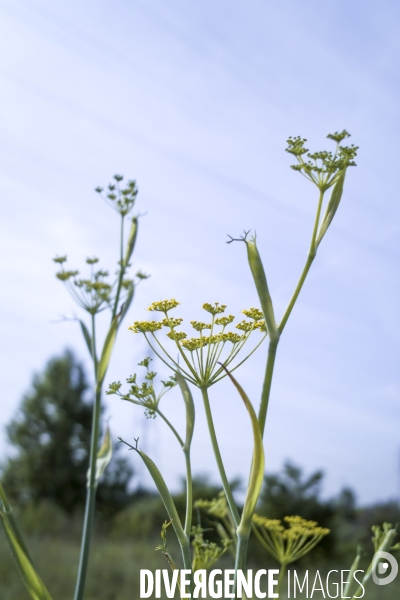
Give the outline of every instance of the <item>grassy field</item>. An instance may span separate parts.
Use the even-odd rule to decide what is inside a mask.
[[[155,545],[159,543],[158,539],[138,542],[126,540],[108,540],[99,536],[94,542],[85,600],[135,600],[139,598],[139,573],[141,568],[151,569],[166,568],[165,560],[161,554],[154,551]],[[79,551],[79,541],[66,536],[62,537],[30,535],[27,540],[39,572],[55,600],[72,600],[74,583],[76,573]],[[12,556],[11,556],[3,534],[0,534],[0,600],[29,600],[29,596],[22,584]],[[367,600],[393,600],[400,597],[400,577],[390,585],[379,587],[372,583],[363,597]],[[313,565],[309,568],[311,581],[319,565]],[[312,597],[317,600],[325,597],[321,592],[315,592]],[[306,598],[306,595],[297,593],[297,598]],[[227,561],[222,567],[233,568]],[[321,574],[327,572],[326,565],[321,570]],[[287,594],[282,594],[282,600],[286,600]],[[330,568],[341,569],[336,564]],[[335,592],[333,587],[330,592],[333,596]]]
[[[99,539],[94,541],[86,596],[87,600],[131,600],[139,597],[139,569],[144,568],[164,568],[165,564],[162,555],[156,554],[154,550],[155,544],[136,544],[125,541],[107,541]],[[38,571],[55,600],[69,600],[73,599],[74,581],[76,576],[79,552],[79,542],[67,539],[45,537],[39,538],[28,538],[29,549],[34,557]],[[29,596],[21,582],[20,577],[3,535],[0,538],[0,600],[28,600]]]

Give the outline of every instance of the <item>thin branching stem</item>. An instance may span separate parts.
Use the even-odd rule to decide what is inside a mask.
[[[210,406],[207,388],[201,388],[202,395],[204,404],[208,427],[215,458],[217,463],[223,487],[231,513],[236,527],[238,527],[240,522],[240,517],[226,474],[220,451],[216,434]]]
[[[278,330],[281,334],[291,313],[296,302],[313,261],[316,255],[316,240],[320,216],[323,202],[324,193],[322,190],[320,194],[314,226],[309,251],[308,256],[304,267],[297,285],[281,320],[278,326]]]
[[[117,313],[118,309],[123,279],[127,265],[124,264],[123,246],[124,224],[124,215],[121,215],[120,243],[120,268],[119,273],[117,290],[113,309],[112,313],[111,322],[114,319]]]

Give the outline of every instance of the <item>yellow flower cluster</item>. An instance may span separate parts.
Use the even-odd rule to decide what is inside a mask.
[[[256,308],[249,308],[251,309],[246,309],[242,310],[242,313],[246,315],[247,317],[252,319],[256,321],[258,321],[263,318],[263,312]]]
[[[325,536],[329,534],[330,530],[319,526],[316,521],[309,521],[299,516],[288,516],[283,519],[289,527],[285,527],[280,520],[274,519],[270,519],[254,514],[253,519],[254,531],[256,536],[267,551],[279,561],[282,565],[286,565],[297,560],[306,554]]]
[[[284,521],[288,524],[288,528],[284,527],[280,520],[274,519],[269,519],[255,514],[253,518],[254,524],[276,533],[281,533],[283,538],[289,539],[290,537],[311,536],[324,536],[329,534],[330,530],[325,528],[319,527],[317,521],[310,521],[298,516],[288,516],[284,517]]]
[[[192,338],[185,340],[181,341],[181,346],[187,350],[191,352],[192,352],[201,348],[206,345],[206,342],[204,338]]]
[[[191,321],[190,323],[195,330],[200,332],[201,331],[205,329],[211,329],[211,324],[207,324],[202,322],[196,321]]]
[[[235,317],[231,315],[218,316],[225,311],[226,305],[217,303],[203,303],[203,309],[212,315],[209,323],[195,320],[190,322],[193,328],[199,333],[199,337],[188,338],[185,332],[176,330],[183,322],[183,318],[174,318],[169,315],[169,311],[177,307],[180,303],[175,299],[156,301],[148,307],[149,311],[163,312],[165,316],[161,321],[136,321],[128,328],[135,333],[153,334],[146,339],[156,355],[160,356],[160,352],[167,356],[168,362],[173,370],[179,369],[187,380],[197,385],[211,385],[226,375],[221,364],[227,366],[234,360],[253,331],[257,329],[265,334],[267,333],[261,310],[253,308],[242,311],[252,320],[240,322],[237,327],[242,333],[227,332],[226,327],[234,321]],[[168,350],[164,348],[159,338],[154,333],[164,327],[168,328],[167,337],[175,343],[183,360],[181,364],[173,359]],[[227,351],[223,348],[228,341],[233,346]],[[206,352],[201,350],[207,346]],[[152,346],[154,340],[157,346]],[[263,341],[264,336],[256,347]],[[252,355],[253,349],[248,356]]]
[[[127,328],[135,333],[141,333],[154,332],[162,328],[163,325],[162,322],[150,321],[135,321],[132,325]]]
[[[289,528],[285,532],[288,537],[291,535],[300,536],[324,536],[330,533],[330,529],[319,527],[317,521],[310,521],[303,518],[299,516],[286,516],[284,519],[289,526]]]
[[[201,509],[205,510],[208,514],[218,518],[222,519],[226,517],[228,513],[228,506],[225,494],[226,493],[222,492],[217,497],[210,500],[199,499],[195,502],[194,506]]]
[[[280,520],[276,519],[269,519],[256,514],[254,514],[253,519],[254,524],[274,532],[280,533],[284,531],[284,526],[282,525]]]
[[[187,336],[187,334],[183,332],[177,332],[173,330],[172,330],[166,334],[169,338],[175,341],[179,341],[184,340]]]
[[[205,310],[211,314],[214,315],[225,312],[226,306],[227,305],[221,305],[217,302],[216,301],[213,305],[209,303],[204,303],[202,307]]]
[[[158,301],[152,303],[148,308],[147,310],[152,311],[157,311],[166,313],[168,311],[176,307],[180,304],[177,300],[173,299],[168,300]]]
[[[249,332],[254,329],[254,322],[244,320],[242,321],[236,325],[236,328],[245,332]]]
[[[183,319],[181,318],[173,318],[169,317],[164,319],[163,318],[162,325],[166,327],[170,327],[172,329],[178,326],[182,323]]]
[[[216,319],[215,321],[216,325],[220,325],[224,327],[225,327],[229,324],[232,323],[235,317],[233,315],[230,315],[222,317]]]
[[[180,344],[187,350],[192,352],[201,348],[208,345],[212,345],[222,343],[230,342],[233,344],[238,344],[244,337],[232,332],[227,333],[222,333],[206,337],[185,339]],[[168,334],[172,339],[176,339]]]

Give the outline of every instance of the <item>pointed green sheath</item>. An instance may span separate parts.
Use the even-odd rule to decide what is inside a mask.
[[[86,342],[90,354],[92,357],[92,338],[85,324],[82,320],[79,320],[79,322],[81,327],[82,333]]]
[[[192,395],[188,385],[186,381],[179,371],[176,371],[176,378],[180,387],[185,404],[186,412],[186,428],[185,449],[189,449],[190,447],[193,435],[195,420],[195,409]]]
[[[255,238],[249,241],[245,240],[249,264],[257,291],[263,312],[268,333],[271,340],[279,339],[279,334],[275,319],[272,300],[270,295],[265,272],[257,247]]]
[[[341,200],[343,192],[344,187],[344,183],[346,172],[344,168],[333,188],[330,199],[327,205],[316,240],[316,247],[318,247],[333,219]]]
[[[178,539],[180,543],[188,541],[185,534],[178,514],[174,502],[166,484],[158,468],[149,456],[147,456],[142,450],[136,449],[146,466],[156,486],[167,511],[169,517]]]
[[[21,534],[18,528],[14,518],[11,506],[9,504],[4,491],[0,483],[0,518],[7,538],[13,555],[15,559],[25,585],[30,595],[33,600],[53,600],[36,571],[31,560],[27,549]]]
[[[252,462],[247,492],[240,523],[238,529],[238,534],[241,530],[250,531],[253,514],[256,506],[263,482],[265,461],[261,432],[257,416],[251,403],[248,397],[241,386],[228,370],[224,366],[224,369],[238,391],[250,416],[253,434],[253,441],[254,441]]]
[[[132,282],[129,289],[128,294],[121,309],[120,320],[121,323],[130,307],[131,304],[134,296],[135,287],[133,283]]]
[[[131,228],[129,234],[126,248],[126,252],[123,263],[123,267],[127,267],[128,264],[133,252],[136,242],[138,230],[138,220],[135,216],[132,220]]]
[[[96,485],[105,471],[112,458],[113,451],[111,434],[108,426],[101,446],[98,451],[96,461],[95,475],[95,479]],[[90,474],[91,472],[89,468],[87,475],[88,486],[90,481]]]
[[[116,315],[112,321],[111,325],[106,337],[98,367],[97,380],[97,390],[101,390],[102,385],[106,374],[115,340],[117,332],[120,315]]]

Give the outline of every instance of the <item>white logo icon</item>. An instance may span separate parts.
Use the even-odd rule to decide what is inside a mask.
[[[389,553],[383,551],[379,551],[373,556],[372,575],[373,581],[378,585],[386,585],[392,582],[396,577],[398,573],[398,564],[395,558]],[[387,576],[381,577],[383,575],[388,572],[389,563],[391,567],[391,571]]]

